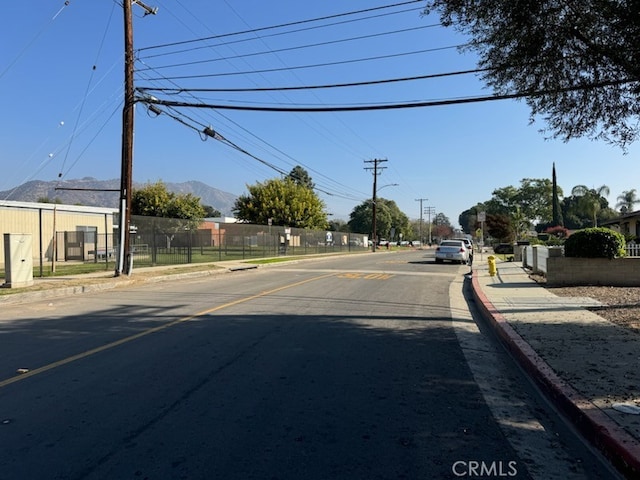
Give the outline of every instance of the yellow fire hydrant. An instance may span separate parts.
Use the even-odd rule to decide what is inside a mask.
[[[490,276],[495,276],[497,272],[496,261],[496,257],[492,255],[491,255],[487,257],[488,263],[488,271]]]

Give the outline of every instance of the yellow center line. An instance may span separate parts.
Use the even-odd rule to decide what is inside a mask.
[[[0,382],[0,389],[9,385],[59,367],[127,343],[140,338],[214,312],[240,304],[314,281],[330,277],[335,275],[335,273],[331,273],[289,284],[253,295],[235,300],[224,304],[213,307],[191,315],[180,318],[166,324],[158,326],[101,346],[60,360],[29,371],[29,372],[12,377]]]

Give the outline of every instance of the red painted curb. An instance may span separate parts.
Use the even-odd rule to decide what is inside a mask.
[[[513,328],[501,313],[497,310],[484,293],[479,283],[477,270],[472,275],[473,296],[482,314],[494,327],[500,338],[510,352],[534,381],[590,442],[602,452],[622,474],[629,478],[640,478],[640,442],[618,425],[586,398],[558,376],[553,370]]]

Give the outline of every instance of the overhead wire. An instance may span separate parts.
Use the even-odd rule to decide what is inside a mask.
[[[333,183],[335,183],[340,189],[334,187],[325,185],[320,182],[316,182],[318,187],[317,190],[328,195],[353,200],[359,199],[359,197],[344,193],[341,189],[352,190],[352,188],[338,182],[333,179],[313,170],[302,162],[297,160],[271,144],[225,116],[226,119],[245,132],[271,148],[282,155],[290,159],[294,162],[289,166],[301,165]],[[183,113],[172,108],[172,113],[167,116],[186,126],[196,131],[200,134],[203,128],[209,126],[192,118]],[[281,174],[286,175],[284,170],[261,158],[232,142],[218,133],[219,136],[225,140],[224,142],[236,150],[256,160],[260,163]],[[200,129],[190,124],[181,117],[186,118],[193,123],[200,125]]]
[[[337,122],[343,126],[345,131],[351,132],[353,136],[360,139],[363,143],[367,142],[355,132],[352,129],[341,117],[335,117]],[[314,119],[310,119],[315,122],[318,127],[324,129],[327,133],[338,141],[338,143],[344,143],[341,137],[338,137],[323,124]],[[223,0],[228,7],[237,15],[246,26],[247,22],[243,19],[229,3],[227,0]],[[310,169],[315,173],[333,182],[337,182],[333,179],[312,169],[308,166],[303,164],[306,168]],[[286,62],[275,52],[271,53],[282,65],[287,66]],[[263,45],[271,50],[265,41],[256,33],[252,34],[257,37]],[[302,82],[295,72],[291,71],[289,73],[301,83]],[[305,117],[302,117],[303,121],[307,122],[310,120]],[[315,93],[312,94],[319,99]],[[348,149],[351,149],[350,145]]]
[[[415,3],[421,2],[423,0],[411,0],[409,1],[376,7],[326,16],[286,23],[264,27],[257,28],[244,31],[231,33],[227,34],[217,35],[182,41],[168,43],[139,48],[139,52],[155,49],[165,48],[171,46],[182,45],[231,36],[253,33],[280,28],[314,22],[363,13]]]
[[[223,60],[227,60],[239,58],[245,58],[251,55],[235,55],[237,56],[233,57],[222,58],[214,60],[215,61]],[[226,2],[225,2],[234,13],[239,16],[231,6]],[[348,131],[351,128],[339,119],[343,124]],[[244,32],[255,32],[255,29],[249,29],[251,30],[247,30]],[[332,179],[323,175],[324,174],[319,174],[327,178],[331,181],[336,181]],[[374,36],[380,36],[378,35],[371,35],[373,36],[368,36],[363,38],[371,38]],[[294,48],[290,48],[286,49],[281,50],[283,51],[294,50],[292,49]],[[272,50],[268,50],[270,51],[265,53],[270,53],[274,54],[275,52]],[[326,42],[323,44],[327,44],[336,43],[336,42]],[[354,132],[352,133],[356,136],[358,135]],[[227,44],[230,43],[235,43],[233,42],[226,42]],[[254,54],[250,56],[256,56],[258,55]],[[309,167],[305,165],[306,168],[310,168]],[[304,48],[302,47],[298,47],[298,49],[300,48]],[[261,38],[259,40],[263,41]],[[356,39],[352,39],[350,40],[354,40]],[[284,153],[282,152],[280,151],[280,153]],[[296,163],[300,163],[302,162],[298,162]],[[316,172],[314,173],[318,173],[320,172]],[[341,22],[336,22],[339,23]],[[318,27],[313,27],[316,28]],[[347,40],[342,40],[345,41]]]
[[[107,33],[109,29],[115,8],[115,3],[114,3],[108,18],[101,41],[100,41],[95,60],[89,77],[80,108],[78,112],[72,133],[71,141],[70,141],[62,163],[60,173],[58,174],[58,178],[62,178],[65,165],[72,146],[74,136],[84,109],[85,104],[88,97],[90,88],[92,83],[98,61],[102,51]],[[75,163],[77,163],[77,159]]]
[[[547,94],[584,90],[630,83],[637,83],[638,79],[621,79],[619,80],[603,81],[563,88],[506,94],[490,95],[438,100],[362,105],[347,105],[328,107],[280,106],[267,107],[261,106],[248,106],[200,103],[200,104],[153,99],[144,99],[146,103],[176,107],[238,110],[272,112],[303,112],[307,113],[361,111],[365,111],[431,107],[474,103],[539,96]]]
[[[213,130],[215,134],[213,138],[243,154],[258,161],[258,162],[283,176],[287,176],[288,172],[272,163],[250,152],[211,128],[210,126],[203,124],[192,118],[182,112],[171,109],[171,113],[165,111],[161,112],[179,123],[195,131],[202,137],[203,130],[206,128]],[[334,187],[326,186],[320,182],[316,182],[316,190],[331,196],[335,196],[352,200],[358,198],[353,196],[336,191]],[[199,125],[199,128],[186,121],[185,118],[191,122]],[[281,153],[288,156],[284,152],[277,150]]]
[[[349,64],[394,58],[398,58],[408,56],[441,51],[455,49],[465,46],[465,44],[454,45],[424,49],[413,51],[368,57],[346,60],[294,66],[290,67],[275,68],[256,70],[237,72],[228,72],[205,74],[192,75],[168,76],[160,78],[151,78],[148,80],[182,80],[191,79],[210,78],[241,75],[248,75],[277,72],[308,69]]]
[[[398,54],[375,57],[372,59],[389,58],[410,54],[439,51],[444,48],[436,48],[418,52],[406,52]],[[164,75],[161,77],[151,77],[147,79],[153,81],[165,80],[171,81],[186,78],[193,78],[192,76],[172,77]],[[181,88],[171,90],[176,94],[191,93],[203,90],[197,89],[185,89]],[[250,56],[258,54],[253,54],[249,55],[237,55],[233,57],[220,58],[212,61],[226,60]],[[323,42],[323,43],[297,47],[300,48],[325,45],[333,43],[339,43],[336,41],[331,42]],[[265,71],[259,71],[253,70],[249,72],[234,72],[233,75],[261,73]],[[291,69],[297,67],[288,67],[281,69],[270,69],[267,71],[291,71]],[[172,66],[185,66],[191,64],[197,64],[202,62],[175,64]],[[259,90],[266,91],[278,91],[276,86],[273,89],[269,88]],[[165,66],[163,67],[152,67],[149,69],[155,71],[159,68],[167,68],[171,66]],[[445,47],[444,49],[458,48],[462,45],[454,45],[456,46]],[[259,54],[277,53],[271,50],[266,52],[260,52]],[[371,38],[377,35],[367,35],[359,38]],[[280,51],[286,51],[294,49],[296,47],[290,47],[287,49],[283,49]],[[346,39],[342,41],[358,39],[357,38]],[[200,104],[205,103],[198,99]],[[318,66],[322,66],[327,64],[318,64]],[[331,111],[331,109],[326,109],[326,111]],[[139,74],[141,69],[137,70]],[[317,89],[321,86],[315,86]],[[142,88],[137,91],[143,91]],[[248,32],[253,30],[245,30]],[[214,37],[206,37],[210,39]],[[302,89],[305,87],[298,87]],[[356,61],[362,61],[361,59]],[[257,91],[260,89],[254,89]],[[336,63],[331,63],[331,65]]]
[[[69,6],[70,2],[68,0],[63,3],[61,8],[56,12],[50,20],[25,46],[18,54],[7,66],[0,74],[0,80],[20,59],[33,45],[40,36],[46,31],[62,12],[65,8]]]
[[[279,167],[257,156],[240,146],[226,138],[225,137],[209,127],[211,133],[213,131],[213,138],[245,155],[250,157],[273,170],[283,176],[288,176],[287,172]],[[171,118],[176,121],[201,134],[202,134],[202,131],[187,122],[182,118],[180,118],[183,114],[178,114],[163,112],[164,113]],[[316,183],[314,189],[331,196],[339,196],[348,199],[355,199],[354,197],[350,196],[336,194],[329,191],[320,184],[320,188]]]
[[[264,39],[287,35],[325,28],[352,23],[368,20],[375,18],[386,17],[403,13],[421,10],[422,7],[414,8],[389,12],[336,22],[327,23],[320,25],[313,26],[297,29],[263,35],[258,38]],[[175,55],[182,53],[188,53],[203,49],[208,49],[212,47],[228,46],[235,44],[255,41],[254,37],[240,39],[213,44],[208,44],[201,46],[150,55],[140,55],[139,58],[146,60],[153,58]],[[226,34],[222,34],[212,39],[223,38],[229,36],[234,36],[254,32],[251,30]],[[442,23],[428,25],[426,28],[442,26]],[[138,49],[138,54],[142,51]],[[211,37],[206,40],[211,40]]]
[[[237,127],[242,129],[249,134],[263,143],[269,146],[269,148],[274,149],[279,153],[287,157],[292,159],[295,163],[290,165],[301,164],[305,164],[297,160],[296,160],[267,142],[265,140],[258,137],[254,134],[245,129],[227,117],[225,117],[227,120],[232,122]],[[323,176],[327,178],[331,182],[335,182],[335,180],[329,177],[323,175],[318,172],[318,174]],[[344,188],[348,189],[351,188],[341,184],[339,185],[343,190]],[[219,112],[215,112],[219,115],[222,114]],[[310,168],[306,164],[305,167]],[[146,63],[143,60],[142,63]],[[138,69],[139,72],[142,69]],[[157,77],[155,80],[159,80]],[[162,78],[167,78],[163,76]]]
[[[492,70],[489,68],[481,68],[479,69],[472,69],[414,76],[343,83],[316,85],[288,86],[272,87],[246,88],[182,88],[150,87],[142,86],[136,87],[136,90],[142,93],[149,92],[161,92],[169,95],[173,95],[188,92],[244,93],[272,91],[290,91],[303,90],[326,89],[353,87],[378,85],[392,83],[396,83],[439,78],[464,75],[486,72]]]
[[[180,7],[184,10],[196,21],[202,24],[205,28],[209,28],[208,26],[202,23],[199,17],[191,13],[189,9],[183,4],[180,4]],[[223,118],[223,119],[232,123],[237,127],[240,127],[236,122],[232,122],[228,117],[219,112],[214,112],[218,116]],[[255,135],[253,135],[256,139],[266,144],[268,144],[264,140]],[[169,10],[172,15],[180,21],[179,17],[178,17],[170,10]],[[138,62],[145,64],[144,60],[139,59],[139,54],[138,56]],[[189,30],[190,26],[183,23]],[[175,85],[175,82],[168,80],[171,83]],[[193,98],[197,98],[191,94],[189,95]],[[141,72],[142,75],[145,72]],[[244,130],[248,132],[245,128]]]
[[[275,49],[270,49],[266,51],[253,52],[229,57],[221,57],[213,59],[197,60],[186,62],[157,66],[153,66],[155,71],[164,69],[181,67],[199,65],[221,61],[252,57],[279,53],[326,46],[355,41],[381,37],[389,35],[395,35],[401,33],[405,33],[434,27],[434,25],[423,25],[425,26],[414,27],[359,36],[314,43],[310,44],[292,46]]]

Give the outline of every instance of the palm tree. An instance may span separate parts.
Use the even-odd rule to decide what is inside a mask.
[[[582,206],[584,212],[592,217],[593,221],[593,226],[597,228],[597,216],[602,207],[601,198],[609,195],[609,187],[605,185],[600,186],[598,189],[591,189],[583,185],[578,185],[572,188],[572,195],[580,198]]]
[[[627,191],[623,191],[622,194],[617,197],[618,202],[615,206],[624,214],[633,211],[635,204],[640,203],[640,199],[637,194],[636,189],[632,189]]]

